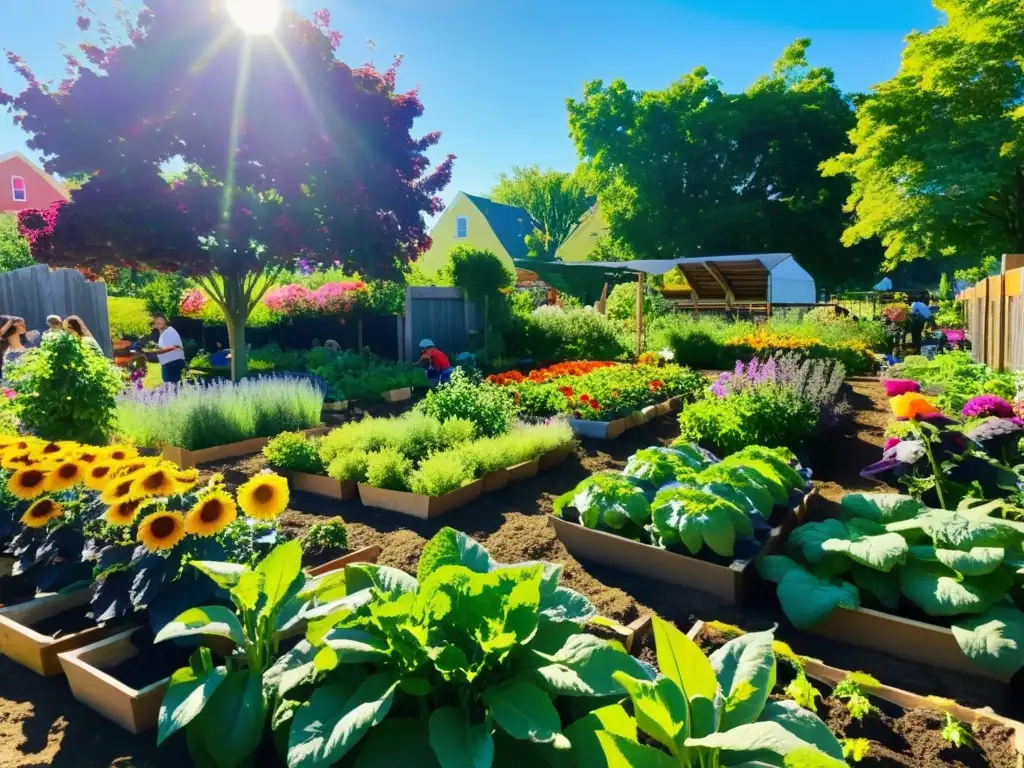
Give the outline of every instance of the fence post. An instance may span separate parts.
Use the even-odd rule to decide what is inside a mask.
[[[1005,279],[1005,274],[1000,274],[994,278],[996,287],[994,301],[997,314],[997,318],[993,335],[993,367],[1001,371],[1005,369],[1006,333]]]

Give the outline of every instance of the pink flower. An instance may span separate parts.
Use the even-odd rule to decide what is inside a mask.
[[[349,313],[352,309],[357,291],[365,289],[365,284],[361,281],[346,281],[342,282],[327,283],[312,291],[298,284],[292,284],[272,289],[264,297],[263,302],[268,308],[286,315],[309,314],[335,315]]]
[[[17,393],[13,390],[6,387],[3,391],[4,396],[8,399],[14,399]]]
[[[190,288],[183,294],[180,306],[181,311],[183,315],[188,315],[199,314],[204,308],[208,301],[206,296],[198,289],[194,288]]]
[[[883,453],[888,451],[893,448],[901,442],[900,438],[893,437],[889,437],[884,441],[883,446]]]
[[[962,410],[962,415],[967,418],[984,417],[1012,418],[1014,414],[1014,408],[1008,401],[995,395],[980,395],[968,401]]]
[[[957,329],[942,329],[942,331],[945,335],[947,340],[950,344],[955,344],[963,342],[965,338],[965,331]]]
[[[920,391],[920,385],[915,381],[904,379],[884,379],[882,382],[888,397],[895,397],[907,393]]]

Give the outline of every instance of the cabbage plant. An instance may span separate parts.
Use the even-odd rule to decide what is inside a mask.
[[[599,473],[583,480],[577,487],[556,499],[553,504],[553,515],[562,516],[566,507],[576,508],[580,515],[580,522],[587,528],[608,530],[619,533],[632,526],[643,526],[650,520],[651,512],[649,501],[639,481],[628,476],[615,473]]]

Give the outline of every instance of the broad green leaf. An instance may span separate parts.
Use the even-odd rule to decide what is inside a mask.
[[[734,455],[725,458],[721,463],[740,467],[742,471],[752,476],[771,493],[775,505],[784,505],[788,502],[789,492],[787,484],[771,464],[760,459],[738,457]]]
[[[766,519],[770,516],[774,503],[773,495],[761,477],[741,466],[718,463],[710,466],[701,471],[697,478],[698,484],[703,487],[717,488],[723,486],[730,487],[744,495],[748,500]]]
[[[778,584],[787,573],[794,568],[802,568],[793,559],[784,555],[767,555],[756,560],[756,567],[759,575],[765,580]]]
[[[541,613],[548,621],[559,623],[564,622],[571,622],[577,624],[584,624],[593,619],[597,614],[597,609],[585,596],[566,587],[557,587],[549,594],[545,596],[543,591],[540,605]]]
[[[301,575],[302,544],[297,538],[277,546],[257,565],[257,572],[263,576],[263,590],[266,600],[262,610],[266,615],[272,613],[286,598],[294,583]]]
[[[912,547],[910,552],[915,558],[927,562],[939,562],[951,569],[966,576],[979,576],[991,573],[1003,563],[1005,556],[1005,549],[998,547],[973,547],[966,551],[946,549],[938,549],[932,546],[921,545]]]
[[[637,481],[618,473],[600,473],[584,479],[575,489],[557,498],[553,507],[554,514],[560,516],[565,506],[572,506],[579,512],[582,525],[587,528],[620,531],[629,524],[643,525],[650,520],[651,510],[647,497]]]
[[[263,676],[263,688],[266,699],[270,700],[275,697],[282,698],[291,690],[312,677],[315,671],[313,660],[319,649],[313,647],[307,640],[302,640],[295,647],[279,656],[275,662],[266,671]]]
[[[772,631],[748,633],[730,641],[713,653],[709,659],[722,690],[726,705],[719,728],[724,730],[756,721],[776,683],[776,661],[772,646],[774,635]]]
[[[858,564],[853,567],[852,574],[853,582],[862,590],[874,596],[882,605],[891,610],[896,610],[900,602],[900,585],[898,572],[882,572]]]
[[[695,696],[690,698],[689,703],[690,719],[689,736],[697,737],[707,735],[718,730],[719,718],[719,710],[721,701],[719,692],[714,699],[708,699],[702,696]]]
[[[965,550],[975,547],[1014,547],[1021,539],[1021,533],[1012,527],[1000,523],[1005,522],[987,518],[971,519],[961,514],[954,514],[932,526],[928,530],[937,548],[943,548]]]
[[[841,580],[837,581],[821,578],[801,568],[790,570],[779,583],[777,592],[783,611],[794,626],[800,629],[808,629],[831,614],[836,608],[856,609],[860,606],[859,593],[855,585]]]
[[[913,497],[899,494],[877,493],[848,493],[841,499],[841,504],[845,512],[853,516],[867,519],[880,523],[886,523],[910,519],[916,516],[926,509],[923,503]]]
[[[230,593],[238,605],[247,610],[254,610],[259,602],[263,577],[257,572],[247,571],[240,576],[235,586],[231,588]]]
[[[442,707],[431,714],[429,721],[429,742],[442,768],[490,768],[494,758],[494,746],[490,722],[473,724],[466,717],[465,713],[457,707]]]
[[[593,711],[574,722],[563,731],[572,746],[571,756],[575,759],[571,764],[593,768],[606,768],[607,762],[597,734],[602,731],[614,734],[633,742],[637,741],[637,723],[620,704],[613,704]]]
[[[554,655],[536,654],[552,663],[537,668],[537,674],[543,679],[545,687],[553,693],[571,696],[598,696],[621,695],[622,687],[613,677],[614,673],[621,672],[633,677],[646,678],[645,669],[639,661],[623,651],[618,650],[605,641],[592,635],[581,633],[569,638],[563,647]]]
[[[296,597],[300,600],[309,600],[315,597],[321,597],[326,600],[338,599],[347,595],[346,569],[342,569],[328,572],[319,576],[308,579]],[[329,598],[324,595],[338,591],[338,594],[332,594]]]
[[[162,628],[154,639],[154,644],[169,639],[206,635],[222,636],[231,640],[237,645],[242,646],[246,643],[243,629],[235,614],[228,608],[221,606],[205,606],[186,610]]]
[[[768,701],[760,718],[761,722],[777,722],[791,733],[821,751],[838,760],[843,760],[843,752],[841,744],[825,723],[813,713],[788,700]]]
[[[236,585],[243,574],[252,570],[243,565],[214,561],[204,561],[192,560],[189,564],[209,577],[219,587],[223,589],[230,589]]]
[[[681,746],[687,735],[687,703],[682,693],[671,680],[662,676],[655,682],[635,679],[620,673],[616,678],[628,694],[632,704],[638,728],[668,749],[674,751]]]
[[[338,663],[343,664],[359,663],[376,660],[387,654],[388,650],[387,641],[360,629],[348,628],[334,628],[325,634],[322,640],[323,644],[336,652],[338,657]]]
[[[687,698],[701,696],[711,701],[715,699],[718,688],[718,682],[712,664],[698,646],[675,626],[657,617],[653,617],[653,630],[657,660],[660,671],[678,687]]]
[[[622,736],[606,731],[598,731],[596,735],[604,754],[606,765],[610,768],[676,768],[678,764],[671,756],[659,750],[649,746],[639,744]],[[588,764],[577,762],[578,768],[590,768]]]
[[[740,725],[730,729],[725,729],[701,738],[689,738],[685,744],[690,747],[703,747],[726,750],[730,752],[769,752],[780,756],[784,756],[794,750],[806,748],[811,746],[778,722],[767,721]]]
[[[346,581],[349,594],[353,595],[361,590],[373,587],[390,594],[398,594],[413,593],[417,590],[418,584],[416,578],[398,569],[387,566],[365,563],[357,563],[345,566]]]
[[[327,684],[315,689],[307,704],[295,714],[289,739],[288,768],[309,768],[330,765],[338,761],[358,743],[369,729],[381,722],[390,710],[398,683],[396,676],[388,671],[368,676],[354,691],[342,682]]]
[[[842,554],[856,562],[881,571],[888,571],[905,560],[908,550],[907,542],[898,533],[882,533],[873,535],[866,533],[864,526],[833,519],[809,523],[800,526],[791,533],[789,543],[799,548],[810,564],[820,563],[829,553]]]
[[[217,688],[198,720],[203,732],[203,740],[210,755],[218,766],[235,766],[243,763],[246,757],[256,750],[263,738],[268,714],[265,708],[260,675],[248,670],[230,672]]]
[[[560,732],[560,718],[548,694],[533,684],[517,680],[502,685],[489,688],[482,693],[482,698],[498,726],[515,739],[534,741],[540,743],[557,742],[564,739]]]
[[[427,542],[420,556],[417,573],[417,580],[422,582],[442,565],[461,565],[477,573],[487,573],[493,569],[493,560],[484,548],[469,536],[446,526]]]
[[[1011,605],[997,604],[980,616],[959,620],[951,627],[953,634],[964,653],[983,668],[1000,675],[1010,676],[1024,666],[1024,613]]]
[[[157,745],[162,744],[166,739],[191,722],[202,710],[218,687],[226,677],[227,673],[225,667],[217,667],[197,674],[191,667],[184,667],[174,672],[171,676],[168,688],[163,697],[159,711]]]
[[[681,541],[692,554],[698,554],[706,544],[715,554],[728,557],[733,555],[736,537],[751,537],[753,529],[749,518],[732,503],[705,491],[683,486],[669,486],[658,492],[651,504],[651,510],[654,532],[666,542]]]
[[[841,759],[836,759],[815,749],[801,747],[790,751],[783,759],[783,768],[847,768],[847,763]]]
[[[1002,569],[984,576],[972,577],[961,577],[940,563],[930,563],[913,560],[900,569],[901,592],[909,599],[930,616],[953,616],[961,614],[982,613],[1002,598],[1013,584],[1013,576]]]
[[[353,768],[441,768],[432,751],[428,739],[427,721],[423,719],[406,719],[389,717],[371,729],[368,735],[363,739]]]

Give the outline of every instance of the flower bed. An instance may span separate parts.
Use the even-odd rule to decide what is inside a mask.
[[[996,372],[983,363],[976,363],[969,353],[955,351],[937,355],[931,360],[918,356],[909,356],[902,362],[888,368],[882,376],[887,380],[901,380],[915,382],[934,395],[935,402],[939,409],[948,414],[959,414],[969,399],[986,394],[995,395],[1011,401],[1016,398],[1017,390],[1014,373]]]
[[[609,473],[592,476],[556,500],[549,522],[571,553],[625,571],[715,594],[731,602],[739,602],[752,576],[748,565],[776,549],[787,531],[806,511],[807,481],[791,463],[791,455],[755,446],[722,462],[691,444],[680,444],[674,449],[654,448],[642,450],[631,456],[622,474]]]

